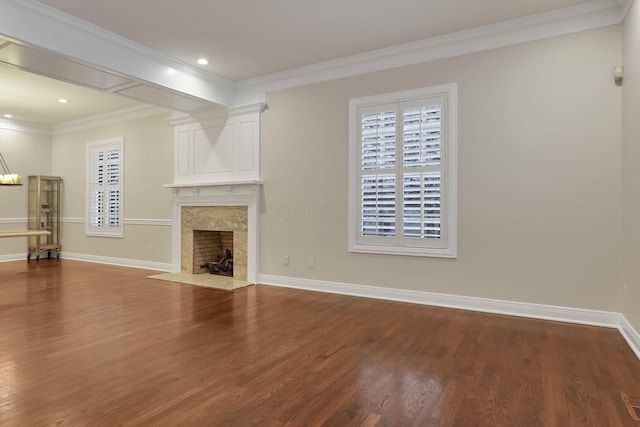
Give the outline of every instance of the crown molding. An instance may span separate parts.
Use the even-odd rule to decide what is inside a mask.
[[[166,120],[171,126],[177,126],[202,122],[224,122],[230,117],[241,115],[256,113],[261,113],[266,108],[266,104],[262,102],[258,102],[250,104],[240,105],[223,109],[219,108],[210,109],[189,114],[180,112],[174,112],[172,116]]]
[[[141,105],[112,112],[93,116],[71,121],[60,123],[53,126],[50,133],[52,135],[59,135],[82,130],[108,125],[125,121],[137,119],[159,114],[168,113],[170,110],[160,107],[148,105]]]
[[[91,24],[34,0],[1,0],[0,5],[0,29],[9,38],[47,50],[63,57],[72,58],[110,71],[209,101],[222,106],[231,106],[264,102],[267,92],[375,72],[504,47],[618,24],[623,21],[633,0],[596,0],[570,7],[383,49],[235,82],[204,71]]]
[[[50,136],[62,135],[68,133],[112,124],[170,112],[170,110],[160,107],[148,105],[141,105],[103,114],[97,115],[60,123],[52,126],[43,124],[21,121],[13,119],[0,119],[0,129],[38,134]]]
[[[396,68],[503,47],[619,24],[623,20],[632,0],[595,0],[588,3],[454,33],[383,49],[373,51],[272,74],[238,81],[235,100],[236,104],[248,103],[263,100],[267,92]]]
[[[44,124],[30,122],[13,119],[0,119],[0,129],[14,131],[46,135],[50,136],[52,133],[51,126]]]
[[[263,102],[255,102],[257,103],[247,104],[234,106],[228,108],[229,116],[243,115],[247,114],[262,113],[266,107],[266,104]]]
[[[635,0],[615,0],[617,5],[620,9],[621,17],[620,22],[624,21],[634,1]]]

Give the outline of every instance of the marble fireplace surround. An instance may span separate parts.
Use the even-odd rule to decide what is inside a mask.
[[[249,183],[201,184],[171,184],[172,191],[173,245],[172,262],[175,273],[191,273],[192,268],[187,267],[190,261],[182,257],[192,255],[192,229],[234,231],[234,271],[234,278],[245,280],[250,284],[256,284],[258,272],[258,241],[260,184],[253,182]],[[246,262],[238,260],[246,253]]]

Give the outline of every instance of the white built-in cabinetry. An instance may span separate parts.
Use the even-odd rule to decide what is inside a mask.
[[[173,117],[168,122],[174,126],[175,137],[174,160],[174,181],[172,186],[189,186],[198,184],[231,183],[260,183],[260,115],[265,106],[264,102],[250,105],[213,110],[203,113]]]

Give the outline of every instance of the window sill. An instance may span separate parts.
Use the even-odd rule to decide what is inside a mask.
[[[435,248],[413,247],[386,246],[374,245],[360,245],[356,244],[349,247],[349,252],[356,253],[381,254],[386,255],[418,256],[423,257],[446,258],[457,258],[457,252],[455,249],[447,248]]]
[[[85,237],[98,237],[117,238],[124,238],[124,236],[123,232],[90,232],[89,231],[85,232]]]

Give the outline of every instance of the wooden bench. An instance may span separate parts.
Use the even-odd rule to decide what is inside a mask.
[[[37,236],[35,237],[44,236],[50,236],[52,232],[44,230],[0,230],[0,238],[22,237],[26,237]],[[28,251],[27,260],[31,259],[32,248],[29,248]],[[39,260],[39,254],[36,254],[36,260]],[[49,257],[51,252],[49,251]],[[59,251],[58,253],[58,259],[59,257]]]
[[[51,231],[41,230],[8,230],[6,231],[0,230],[0,238],[17,237],[41,236],[46,236],[51,235]]]

